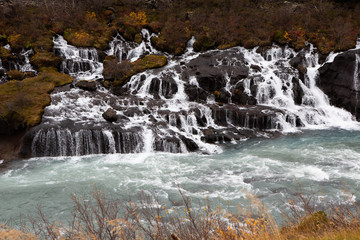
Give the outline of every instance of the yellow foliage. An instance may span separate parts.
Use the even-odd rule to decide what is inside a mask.
[[[96,19],[96,13],[92,11],[87,11],[86,14],[86,18],[89,19]]]
[[[290,41],[292,40],[290,37],[288,32],[286,30],[284,36],[285,40]]]
[[[138,25],[143,26],[147,24],[148,23],[147,20],[146,13],[142,11],[137,12],[139,13],[132,12],[128,15],[125,18],[127,23],[131,25]]]

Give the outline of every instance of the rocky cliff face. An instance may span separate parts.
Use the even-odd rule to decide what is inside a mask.
[[[360,80],[359,76],[360,54],[360,50],[351,50],[338,55],[332,63],[327,63],[319,69],[318,85],[328,96],[331,104],[345,109],[355,115],[358,120],[360,119]]]

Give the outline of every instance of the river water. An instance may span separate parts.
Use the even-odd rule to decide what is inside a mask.
[[[271,139],[255,139],[236,144],[222,146],[222,153],[212,155],[159,153],[149,152],[134,154],[116,154],[45,158],[34,158],[13,163],[7,171],[0,173],[0,223],[9,219],[18,220],[20,215],[35,214],[37,205],[41,205],[46,215],[53,219],[64,221],[70,217],[73,205],[70,197],[72,193],[79,194],[89,194],[94,186],[125,202],[129,197],[136,200],[139,193],[144,192],[157,197],[169,207],[181,201],[179,189],[194,200],[204,200],[208,198],[212,203],[226,206],[230,211],[237,212],[238,207],[249,208],[245,195],[250,194],[260,199],[275,218],[281,219],[280,211],[287,208],[286,202],[298,193],[300,184],[304,196],[312,196],[320,207],[331,203],[340,204],[358,200],[360,187],[360,131],[329,129],[327,130],[307,130],[300,133],[290,134]]]

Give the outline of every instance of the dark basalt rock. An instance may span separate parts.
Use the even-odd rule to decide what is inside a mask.
[[[319,88],[329,97],[331,104],[339,107],[344,108],[349,111],[356,116],[357,119],[360,119],[360,80],[359,76],[360,62],[356,60],[356,56],[360,57],[360,50],[351,50],[338,55],[332,63],[327,63],[319,69],[319,75],[317,80]]]
[[[181,140],[182,140],[186,147],[189,152],[193,152],[199,150],[199,146],[192,140],[182,135],[179,136]]]
[[[91,91],[96,91],[97,88],[96,81],[95,81],[80,80],[75,83],[75,86],[84,90]]]
[[[289,62],[290,65],[299,71],[299,78],[303,81],[304,81],[305,75],[307,72],[306,64],[305,55],[303,52],[301,52],[297,54],[296,57],[292,58]]]
[[[160,78],[153,78],[150,85],[149,92],[150,93],[156,98],[160,98],[159,93],[163,94],[161,95],[168,99],[172,97],[178,90],[177,84],[176,84],[175,80],[170,77],[165,77],[167,78],[158,79]],[[161,88],[161,92],[160,90]]]
[[[300,85],[299,80],[295,78],[293,78],[292,81],[293,86],[292,89],[294,95],[293,98],[296,105],[301,105],[302,103],[302,99],[304,95],[304,92],[301,86]]]
[[[198,86],[187,84],[189,85],[185,85],[185,92],[188,96],[189,97],[189,101],[206,101],[207,97],[211,94],[202,89],[197,87]]]
[[[108,121],[110,122],[114,122],[117,121],[118,118],[115,110],[111,108],[110,107],[107,111],[102,114],[103,118]]]
[[[250,67],[252,69],[258,72],[261,72],[261,67],[257,65],[252,64]]]
[[[232,97],[232,102],[235,103],[242,105],[255,105],[257,104],[257,100],[254,96],[250,96],[247,94],[238,89],[235,89],[235,90]]]

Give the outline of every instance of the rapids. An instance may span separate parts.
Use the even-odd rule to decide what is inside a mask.
[[[68,221],[73,206],[70,197],[71,193],[87,195],[95,185],[110,196],[125,201],[130,198],[137,202],[140,192],[158,197],[168,207],[183,208],[177,204],[181,199],[178,188],[194,200],[194,207],[197,207],[198,200],[203,201],[207,198],[216,206],[220,203],[222,207],[236,213],[238,206],[247,208],[246,194],[251,194],[258,197],[277,220],[281,219],[280,210],[287,210],[287,199],[294,199],[300,184],[304,195],[308,197],[314,197],[314,203],[319,207],[331,204],[344,204],[358,201],[359,195],[360,166],[359,131],[333,130],[313,130],[302,133],[289,134],[273,139],[254,139],[238,144],[226,145],[222,153],[216,155],[156,153],[149,152],[134,154],[115,154],[61,157],[50,157],[36,158],[12,163],[10,169],[0,173],[0,222],[10,219],[17,221],[20,213],[34,215],[37,205],[41,205],[44,211],[52,220]]]

